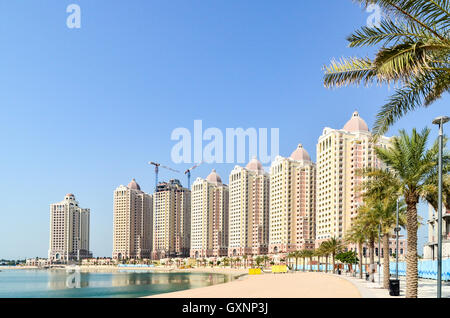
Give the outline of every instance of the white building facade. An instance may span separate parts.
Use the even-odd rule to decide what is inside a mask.
[[[423,251],[423,255],[424,259],[435,260],[437,259],[438,249],[438,219],[437,212],[430,203],[428,206],[428,219],[427,223],[428,229],[428,238],[427,242],[424,246]],[[450,258],[450,210],[447,210],[443,205],[442,212],[443,215],[442,220],[442,258],[446,259]]]
[[[53,262],[62,262],[79,261],[85,258],[93,257],[89,249],[90,221],[90,209],[84,209],[80,207],[73,194],[69,193],[65,197],[63,201],[56,203],[50,205],[50,240],[48,258]]]

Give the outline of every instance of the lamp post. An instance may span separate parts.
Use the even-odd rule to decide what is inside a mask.
[[[399,234],[400,230],[399,223],[399,199],[397,199],[396,218],[396,226],[395,230],[396,234],[396,280],[398,280],[398,270],[399,252]]]
[[[379,224],[378,227],[378,270],[379,284],[381,284],[381,269],[380,271],[381,263],[381,224]]]
[[[437,298],[441,298],[442,286],[442,169],[443,135],[443,125],[450,120],[450,118],[446,116],[441,116],[434,119],[433,124],[439,125],[439,139],[438,141],[439,145],[438,174],[438,236],[438,258],[437,281]]]

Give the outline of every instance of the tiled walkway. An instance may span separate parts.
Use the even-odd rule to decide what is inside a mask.
[[[378,274],[375,274],[375,284],[361,279],[346,275],[341,275],[341,277],[353,283],[357,287],[361,294],[365,298],[400,298],[405,297],[406,282],[405,277],[400,276],[400,297],[390,296],[388,289],[383,289],[378,282]],[[418,294],[419,298],[435,298],[437,293],[437,283],[435,280],[425,279],[419,279]],[[442,298],[450,298],[450,282],[443,282],[442,287]],[[381,283],[383,278],[381,274]]]

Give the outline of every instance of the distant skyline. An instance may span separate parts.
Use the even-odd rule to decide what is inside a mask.
[[[324,0],[305,2],[286,0],[282,2],[243,0],[236,1],[218,0],[162,1],[144,0],[111,2],[104,0],[47,0],[44,5],[36,0],[0,2],[0,35],[3,49],[0,53],[0,108],[1,155],[0,160],[1,193],[0,224],[0,258],[47,257],[49,245],[49,205],[63,199],[65,194],[74,193],[81,206],[91,209],[90,247],[95,256],[112,256],[113,190],[135,178],[145,192],[152,194],[155,182],[154,170],[147,161],[159,162],[182,172],[192,165],[171,162],[171,149],[177,143],[170,138],[174,128],[183,127],[193,130],[194,120],[202,120],[205,127],[230,128],[279,128],[280,155],[287,156],[301,143],[316,162],[316,142],[325,127],[342,128],[355,109],[372,128],[376,114],[395,87],[352,87],[330,90],[324,88],[322,67],[334,57],[371,55],[372,50],[347,48],[346,36],[365,23],[370,14],[351,1],[334,1]],[[394,125],[386,135],[395,135],[400,129],[432,127],[431,140],[437,138],[437,128],[430,123],[434,117],[448,114],[449,100],[446,96],[429,108],[412,112]],[[205,178],[214,167],[225,183],[235,164],[204,164],[192,173],[191,183],[198,177]],[[66,7],[76,2],[82,9],[81,29],[68,29]],[[159,181],[177,178],[186,186],[187,177],[161,168]],[[419,254],[426,239],[426,225],[419,228]],[[426,224],[427,206],[421,203],[418,211]]]

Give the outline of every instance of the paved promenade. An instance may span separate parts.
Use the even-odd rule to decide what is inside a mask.
[[[369,281],[359,279],[359,276],[356,278],[350,276],[342,275],[342,277],[355,285],[359,289],[361,293],[363,298],[404,298],[406,289],[406,278],[401,276],[399,277],[400,281],[400,296],[396,297],[394,296],[390,296],[388,290],[382,288],[382,284],[379,284],[378,279],[378,274],[375,274],[375,283],[367,282]],[[437,292],[436,281],[429,279],[419,279],[418,294],[418,298],[436,298]],[[443,282],[442,287],[442,298],[450,298],[450,282]],[[383,279],[383,275],[381,273],[381,283]]]

